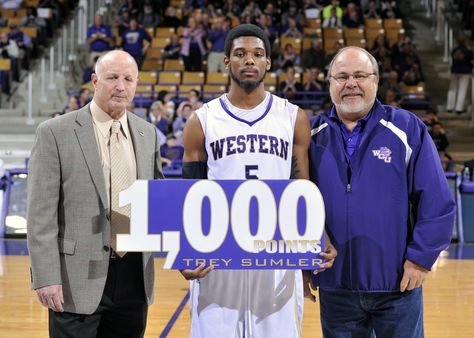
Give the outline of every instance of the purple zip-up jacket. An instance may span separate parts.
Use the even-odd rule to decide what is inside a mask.
[[[366,292],[384,292],[399,291],[405,258],[430,270],[441,251],[449,246],[454,222],[455,204],[446,179],[441,167],[438,154],[425,125],[413,114],[400,108],[383,105],[376,101],[366,125],[360,136],[359,146],[349,161],[345,153],[340,127],[328,112],[312,119],[312,139],[309,152],[311,180],[317,184],[324,198],[326,211],[326,229],[338,252],[334,266],[316,276],[315,283],[325,290],[343,289]]]

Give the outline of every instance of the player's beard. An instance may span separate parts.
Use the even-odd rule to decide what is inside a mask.
[[[265,77],[266,73],[266,70],[263,75],[260,79],[256,81],[248,80],[241,80],[236,77],[233,73],[230,67],[229,68],[229,73],[231,77],[231,78],[237,85],[243,89],[248,92],[252,92],[254,90],[259,87],[259,86],[263,81]]]

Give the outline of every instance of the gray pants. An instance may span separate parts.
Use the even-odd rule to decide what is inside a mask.
[[[472,74],[451,74],[450,83],[447,100],[447,110],[451,111],[454,110],[458,112],[464,111],[465,104],[465,100],[467,92],[471,78]]]
[[[207,71],[210,72],[224,72],[224,56],[225,56],[224,52],[210,52],[208,56],[207,63]]]

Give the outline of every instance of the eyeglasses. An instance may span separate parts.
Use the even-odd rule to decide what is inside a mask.
[[[350,74],[342,73],[334,75],[333,77],[331,74],[330,78],[334,78],[339,84],[343,84],[347,82],[352,75],[353,79],[359,83],[361,83],[365,81],[372,75],[376,75],[376,73],[375,73],[356,72],[358,73]]]

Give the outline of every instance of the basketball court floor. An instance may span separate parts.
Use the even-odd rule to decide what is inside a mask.
[[[453,245],[440,256],[424,285],[425,337],[430,338],[447,338],[474,337],[474,245]],[[0,338],[48,338],[47,325],[47,310],[41,307],[34,292],[30,288],[29,261],[25,240],[9,240],[0,239]],[[190,319],[188,297],[188,282],[184,280],[178,271],[162,270],[164,258],[155,258],[156,275],[155,292],[155,302],[149,309],[146,338],[168,337],[179,338],[188,337]],[[303,338],[321,338],[318,304],[305,300],[303,331]]]

